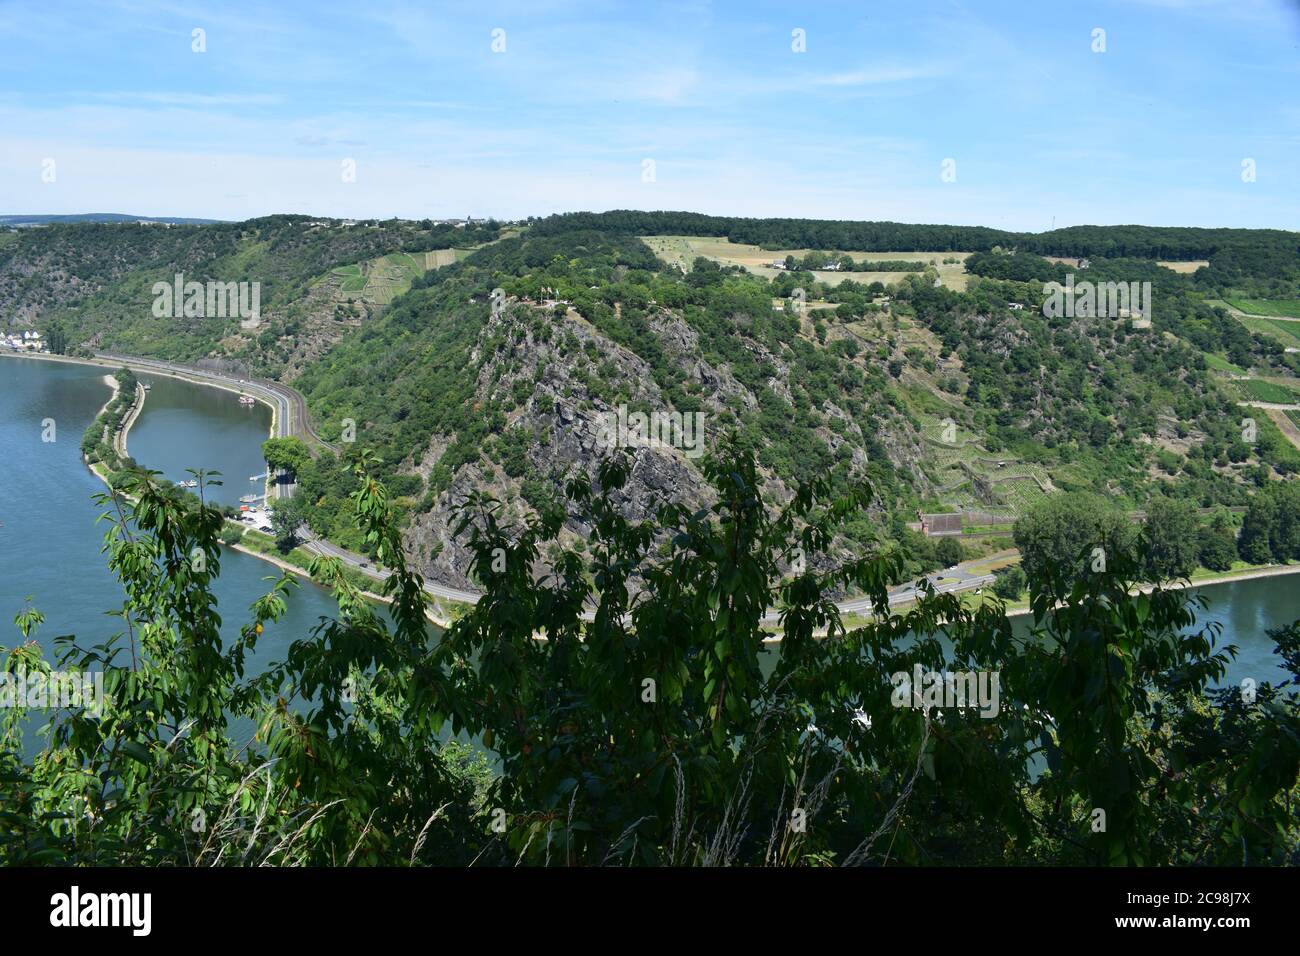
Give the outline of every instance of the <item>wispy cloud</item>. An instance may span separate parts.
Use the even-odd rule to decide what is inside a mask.
[[[1295,60],[1291,5],[1240,0],[1146,0],[1102,3],[1085,15],[1066,5],[1041,5],[1030,18],[1011,0],[791,8],[687,2],[629,5],[611,2],[481,0],[472,6],[383,0],[348,6],[288,0],[269,9],[242,3],[0,1],[0,210],[39,212],[101,210],[230,218],[285,210],[356,216],[482,214],[517,216],[574,208],[686,208],[741,214],[913,219],[1037,228],[1070,221],[1230,222],[1241,225],[1293,225],[1300,217],[1294,97]],[[1260,180],[1245,189],[1236,174],[1242,155],[1258,160]],[[1090,52],[1090,30],[1102,22],[1112,42],[1104,56]],[[357,182],[341,182],[338,165],[346,158],[357,162]],[[44,158],[58,161],[58,183],[40,182]],[[206,29],[207,53],[191,52],[190,32]],[[656,183],[642,182],[641,162],[656,160]],[[806,53],[791,48],[794,28],[807,30]],[[956,161],[957,181],[940,181],[943,160]],[[507,31],[503,53],[491,48],[494,28]]]
[[[174,106],[200,108],[221,107],[272,106],[284,103],[283,96],[271,94],[205,94],[177,92],[114,91],[110,92],[92,92],[85,94],[88,99],[127,104]]]

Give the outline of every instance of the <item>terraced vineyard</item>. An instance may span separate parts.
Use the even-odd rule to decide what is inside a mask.
[[[932,466],[931,473],[937,485],[936,491],[946,505],[958,508],[1006,510],[1018,515],[1048,494],[1053,487],[1050,475],[1041,467],[1010,457],[993,455],[977,442],[971,440],[961,441],[961,428],[957,432],[957,442],[944,442],[944,423],[931,419],[923,425],[922,432]]]
[[[1251,315],[1268,316],[1279,316],[1300,318],[1300,300],[1295,299],[1285,300],[1236,299],[1228,299],[1228,303],[1234,308]]]
[[[341,280],[340,290],[379,305],[387,305],[410,288],[413,281],[427,271],[449,265],[470,254],[472,250],[445,249],[418,253],[395,253],[362,263],[343,266],[332,270],[331,275]]]
[[[1247,400],[1281,404],[1292,404],[1300,402],[1300,391],[1277,383],[1256,379],[1237,380],[1237,386]]]

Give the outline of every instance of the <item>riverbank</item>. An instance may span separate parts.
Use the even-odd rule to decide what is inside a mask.
[[[136,391],[136,399],[114,438],[114,447],[119,457],[125,458],[129,457],[127,442],[130,429],[141,414],[148,392],[142,383],[137,382]],[[116,388],[116,380],[110,375],[104,378],[113,381]]]
[[[268,437],[277,437],[285,426],[284,418],[278,403],[269,400],[259,393],[263,387],[252,383],[241,383],[215,373],[203,373],[170,367],[164,367],[164,363],[125,357],[108,359],[98,357],[88,358],[40,353],[12,352],[0,351],[0,357],[5,357],[100,367],[112,370],[126,367],[137,375],[166,376],[196,385],[214,388],[241,396],[247,395],[270,410],[271,422]]]
[[[321,586],[309,573],[306,566],[313,556],[300,546],[294,548],[287,557],[261,551],[242,542],[225,546],[272,564],[281,569]],[[228,521],[227,524],[240,527],[244,532],[244,541],[257,541],[265,547],[273,549],[274,543],[270,537],[259,532],[247,529],[235,522]],[[432,607],[426,610],[426,619],[445,631],[454,622],[451,616],[440,616]],[[391,606],[394,600],[390,597],[380,594],[358,585],[358,589],[363,596],[373,601]],[[344,574],[350,570],[344,565]],[[290,558],[295,558],[303,564],[297,563]]]
[[[1245,568],[1230,572],[1199,577],[1193,576],[1192,580],[1176,582],[1163,585],[1165,590],[1183,590],[1300,573],[1300,563],[1288,565],[1269,565]],[[1027,601],[1004,602],[1006,618],[1016,618],[1028,615],[1033,612]],[[857,614],[843,616],[844,626],[849,629],[869,623],[874,619]],[[1145,584],[1130,592],[1134,594],[1150,593],[1155,589],[1155,585]],[[764,639],[764,643],[780,643],[781,639],[779,635]],[[828,632],[822,630],[815,632],[815,636],[826,637]],[[897,606],[905,611],[914,602]]]

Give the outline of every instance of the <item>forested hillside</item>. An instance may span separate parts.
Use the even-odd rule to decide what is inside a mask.
[[[907,553],[900,580],[940,563],[932,547],[907,527],[921,512],[977,510],[1011,522],[1044,497],[1071,490],[1098,492],[1136,513],[1156,499],[1180,499],[1201,508],[1244,507],[1257,487],[1300,472],[1300,453],[1273,416],[1243,407],[1249,401],[1295,402],[1300,355],[1239,321],[1224,299],[1288,293],[1300,268],[1295,234],[1272,231],[1082,226],[1034,235],[967,227],[719,218],[680,213],[617,212],[555,216],[504,235],[496,225],[457,227],[395,221],[347,224],[288,216],[213,226],[63,225],[0,235],[0,293],[10,323],[61,330],[71,350],[105,349],[184,360],[208,356],[247,359],[257,372],[297,384],[322,434],[344,450],[303,464],[296,507],[315,530],[346,546],[374,553],[349,519],[348,496],[356,488],[347,457],[365,451],[379,456],[412,552],[430,577],[471,586],[470,555],[453,519],[457,504],[476,491],[494,494],[517,516],[556,514],[567,477],[602,457],[601,423],[639,413],[700,422],[701,452],[729,434],[755,455],[769,501],[784,502],[798,482],[822,476],[838,494],[866,479],[878,492],[870,509],[840,532],[835,546],[845,555],[880,542]],[[236,319],[155,317],[150,310],[152,284],[176,273],[262,283],[262,324],[244,330]],[[710,494],[694,452],[672,444],[639,448],[621,505],[628,517],[646,518],[665,502],[705,504]],[[701,255],[685,268],[659,260],[640,235],[707,235],[814,252],[791,258],[771,278]],[[1132,318],[1051,316],[1046,286],[1071,277],[1097,283],[1151,283],[1151,328],[1136,327]],[[874,282],[810,271],[852,251],[894,252]],[[936,261],[904,254],[960,249],[965,292],[939,282]],[[1180,273],[1157,263],[1202,256],[1210,265]],[[560,538],[580,542],[591,530],[570,520]],[[461,249],[434,265],[434,249]]]
[[[1187,278],[1138,260],[1099,260],[1089,275],[1129,280],[1160,271],[1153,330],[1134,329],[1131,320],[1048,318],[1041,313],[1042,283],[992,278],[1009,273],[1055,279],[1065,267],[1025,254],[990,253],[969,266],[977,278],[965,294],[934,286],[928,275],[909,278],[885,290],[847,280],[831,289],[808,274],[786,273],[771,281],[700,258],[686,274],[655,260],[643,243],[625,232],[533,230],[426,277],[389,313],[315,362],[299,382],[332,437],[346,419],[358,422],[358,443],[379,452],[407,514],[409,542],[432,576],[465,585],[470,558],[454,534],[454,505],[475,491],[488,491],[515,513],[552,511],[568,474],[599,457],[599,423],[619,409],[702,414],[709,445],[730,433],[755,452],[772,500],[783,501],[795,483],[820,474],[839,492],[865,478],[878,490],[872,511],[846,530],[839,543],[846,554],[879,540],[893,541],[913,555],[901,576],[933,566],[905,525],[919,509],[987,508],[1014,517],[1045,493],[1090,488],[1138,510],[1158,496],[1185,499],[1200,507],[1243,506],[1259,483],[1300,471],[1300,454],[1262,414],[1254,442],[1242,443],[1239,398],[1206,362],[1216,351],[1285,373],[1295,360],[1206,304]],[[697,504],[707,499],[707,484],[680,448],[640,448],[623,503],[628,516],[644,517],[668,499]],[[349,486],[341,465],[326,458],[314,462],[303,479],[309,518],[318,529],[359,548],[342,514]],[[580,540],[588,530],[571,523],[566,532]],[[493,312],[492,290],[499,289],[504,307]]]
[[[183,360],[219,353],[247,359],[259,367],[280,339],[298,336],[310,287],[336,267],[363,262],[392,252],[419,252],[471,245],[497,237],[495,225],[460,228],[393,220],[347,224],[337,220],[314,220],[304,216],[274,216],[245,222],[196,226],[80,223],[23,229],[0,236],[0,312],[9,327],[61,328],[72,349],[100,349]],[[183,318],[153,315],[155,282],[172,283],[179,272],[190,282],[259,282],[263,324],[251,335],[241,332],[238,316]]]
[[[290,546],[302,523],[382,568],[390,614],[378,614],[337,559],[312,558],[309,573],[333,590],[340,613],[294,641],[282,662],[245,676],[265,625],[284,615],[289,575],[254,605],[237,641],[223,642],[213,588],[228,527],[220,510],[122,461],[109,479],[107,557],[127,596],[119,614],[139,631],[92,648],[68,642],[63,663],[106,672],[107,717],[59,713],[48,748],[32,759],[22,750],[22,707],[0,721],[0,861],[45,862],[837,864],[1280,864],[1296,862],[1297,627],[1269,633],[1286,675],[1243,690],[1222,684],[1233,654],[1183,589],[1137,587],[1185,580],[1196,570],[1300,561],[1300,451],[1281,428],[1300,407],[1296,355],[1225,302],[1287,284],[1296,267],[1285,233],[1072,230],[1091,262],[1055,262],[1006,234],[865,223],[856,241],[890,253],[962,250],[966,259],[887,257],[909,267],[888,282],[804,270],[850,248],[848,225],[612,214],[543,220],[517,234],[405,224],[317,226],[290,216],[215,227],[74,226],[0,238],[9,321],[65,328],[72,348],[104,346],[168,357],[241,356],[301,389],[328,448],[269,441],[264,453],[296,474],[296,492],[274,507],[275,535]],[[150,283],[177,269],[266,282],[264,327],[157,318],[146,311]],[[695,227],[728,234],[751,241],[827,244],[767,276],[705,254],[681,264],[660,259],[640,236]],[[890,603],[889,586],[1015,544],[1021,560],[974,602],[921,585],[904,609]],[[1068,280],[1151,283],[1150,313],[1059,315],[1047,286]],[[985,687],[938,713],[910,682],[923,668],[985,675]],[[484,591],[443,633],[430,633],[428,580]],[[996,530],[935,540],[916,531],[919,517],[982,513]],[[17,616],[24,642],[5,665],[40,670],[37,607]],[[638,414],[680,424],[657,444],[620,430]],[[126,403],[120,398],[91,429],[85,448],[99,457]],[[1181,275],[1145,255],[1205,254],[1212,265]],[[1031,620],[1019,636],[1002,602],[1027,595]],[[414,256],[446,242],[464,253],[435,262]],[[235,718],[260,728],[253,741],[234,741]],[[834,601],[865,594],[857,622]],[[962,270],[958,289],[943,284],[942,267]]]

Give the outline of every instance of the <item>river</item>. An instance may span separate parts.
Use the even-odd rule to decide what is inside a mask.
[[[46,616],[37,638],[49,650],[55,636],[74,634],[87,646],[121,631],[120,620],[104,613],[120,607],[124,595],[100,553],[106,525],[95,520],[105,510],[92,501],[106,486],[82,464],[79,446],[83,432],[112,393],[101,367],[0,357],[0,635],[0,646],[13,647],[19,637],[11,622],[28,600]],[[213,491],[218,500],[234,502],[250,488],[249,476],[264,470],[259,447],[268,435],[270,412],[262,406],[242,408],[233,393],[141,374],[141,379],[155,384],[128,439],[128,450],[137,460],[174,480],[186,478],[185,467],[221,470],[227,484]],[[216,590],[226,638],[233,638],[248,619],[247,609],[281,572],[274,565],[231,549],[223,549]],[[268,625],[261,638],[252,664],[284,659],[290,643],[337,610],[327,591],[299,577],[301,586],[291,590],[285,617]],[[43,420],[54,419],[54,442],[42,441]]]
[[[208,486],[206,498],[219,503],[238,505],[240,496],[263,493],[265,465],[260,445],[270,436],[271,410],[261,403],[242,406],[234,393],[165,376],[142,373],[137,376],[142,383],[152,386],[140,415],[129,431],[127,451],[135,460],[177,482],[192,478],[185,469],[198,468],[221,471],[221,486]],[[256,483],[248,479],[258,476]]]

